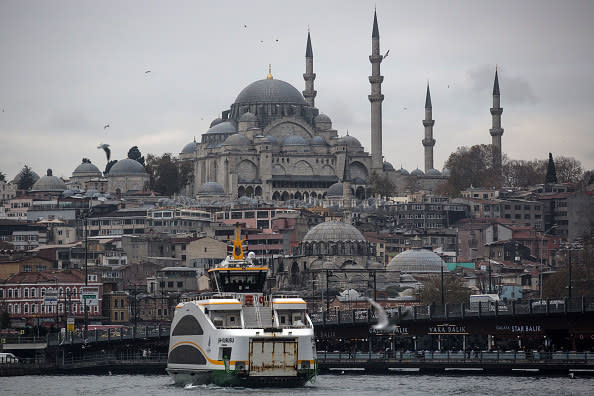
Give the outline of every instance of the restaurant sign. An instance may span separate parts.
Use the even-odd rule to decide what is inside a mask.
[[[443,324],[441,325],[429,326],[427,334],[432,335],[462,335],[469,334],[467,331],[465,326],[455,325]]]
[[[495,329],[497,332],[501,332],[515,334],[535,334],[542,333],[543,329],[541,325],[535,324],[517,324],[515,325],[496,325]]]

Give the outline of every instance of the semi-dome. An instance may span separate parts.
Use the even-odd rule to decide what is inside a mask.
[[[181,152],[183,154],[190,154],[195,152],[197,147],[197,143],[195,140],[189,143],[184,146]]]
[[[279,145],[279,143],[277,139],[274,136],[270,135],[266,135],[265,137],[268,141],[274,145]]]
[[[222,146],[247,146],[251,144],[250,140],[242,134],[237,133],[228,137],[222,144]]]
[[[408,176],[409,174],[409,173],[406,169],[401,167],[398,171],[401,175],[405,175]]]
[[[298,135],[289,135],[283,140],[282,145],[283,146],[307,146],[308,144],[306,140],[302,137]]]
[[[62,192],[66,190],[67,186],[61,178],[52,175],[51,170],[48,170],[48,174],[40,178],[32,187],[32,191],[45,191],[52,192],[50,191]]]
[[[289,104],[306,105],[306,101],[300,92],[290,84],[284,81],[276,79],[264,79],[253,82],[242,90],[237,97],[234,103],[243,105],[248,104],[273,103],[276,104]]]
[[[333,220],[318,224],[307,233],[303,239],[304,242],[308,241],[313,242],[335,242],[360,241],[365,242],[366,240],[359,230],[358,230],[353,226],[340,221]]]
[[[127,158],[125,158],[116,162],[109,171],[108,176],[130,176],[145,175],[146,173],[144,166],[137,161]]]
[[[314,146],[327,146],[327,144],[325,140],[322,136],[314,136],[311,141],[311,145]]]
[[[394,169],[393,165],[390,163],[386,161],[384,161],[383,164],[383,170],[388,171],[393,171]]]
[[[241,115],[240,119],[239,117],[239,122],[257,122],[258,120],[258,118],[252,113],[248,111],[248,112],[245,113]]]
[[[219,124],[223,122],[223,119],[219,117],[217,118],[215,118],[211,123],[209,127],[210,128],[214,127],[214,126]]]
[[[224,189],[219,183],[215,182],[207,182],[203,184],[198,188],[197,195],[224,195],[225,193]]]
[[[362,147],[361,144],[358,139],[353,136],[349,135],[347,135],[339,139],[341,141],[349,147],[352,147],[357,148]]]
[[[209,134],[225,134],[236,133],[237,131],[236,127],[235,126],[232,122],[228,121],[224,121],[224,122],[219,123],[210,128],[206,133]]]
[[[426,175],[431,176],[441,176],[441,172],[438,170],[434,168],[433,168],[429,170],[428,170],[426,174]]]
[[[87,176],[101,176],[102,172],[98,169],[98,167],[93,164],[89,162],[84,162],[77,166],[73,172],[73,176],[78,176],[82,175]]]
[[[421,169],[417,168],[411,172],[411,175],[414,176],[424,176],[424,172]]]
[[[339,182],[336,182],[329,187],[327,191],[327,197],[342,197],[343,195],[343,183]]]
[[[440,273],[443,267],[444,273],[449,271],[447,264],[438,256],[438,255],[431,251],[424,249],[411,249],[403,252],[394,257],[387,266],[387,271],[399,271],[402,273]]]
[[[331,121],[330,117],[325,114],[321,113],[314,118],[315,123],[331,123]]]

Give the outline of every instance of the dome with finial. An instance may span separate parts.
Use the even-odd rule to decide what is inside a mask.
[[[297,89],[287,82],[281,80],[269,78],[253,82],[242,90],[237,97],[234,104],[239,105],[264,104],[283,104],[306,105],[306,102],[303,96]]]
[[[129,158],[125,158],[116,162],[109,171],[108,176],[129,176],[146,175],[146,171],[143,165],[137,161]]]
[[[361,144],[358,139],[353,136],[347,134],[347,135],[339,139],[340,142],[345,144],[349,147],[355,148],[359,148],[362,147]]]
[[[428,176],[441,176],[441,172],[438,170],[434,168],[428,170],[426,174]]]
[[[197,194],[198,196],[215,195],[224,195],[225,193],[224,189],[219,183],[215,182],[206,182],[201,185],[198,189]]]
[[[409,173],[406,169],[401,166],[401,168],[397,171],[402,175],[408,176],[409,174]]]
[[[339,221],[332,220],[317,225],[307,232],[303,239],[304,242],[310,241],[313,242],[347,242],[358,241],[365,242],[366,240],[359,230],[352,225]]]
[[[419,177],[424,176],[424,172],[421,169],[417,168],[410,173],[412,174],[410,175]]]
[[[189,143],[184,146],[181,152],[183,154],[191,154],[195,152],[196,150],[198,145],[196,141],[194,139],[193,141]]]
[[[383,170],[386,171],[394,171],[394,168],[392,164],[386,161],[384,161],[383,164]]]
[[[210,128],[207,132],[207,134],[230,134],[238,132],[237,131],[237,129],[232,121],[223,121],[221,122],[216,124]]]
[[[46,176],[41,177],[33,186],[31,191],[56,192],[62,192],[67,189],[66,185],[62,179],[56,176],[53,176],[52,170],[48,168]]]
[[[312,146],[327,146],[327,144],[325,140],[322,136],[317,135],[312,138],[311,143]]]
[[[102,177],[102,172],[93,164],[88,159],[84,158],[81,164],[76,167],[72,174],[73,177],[79,176]]]
[[[336,182],[329,187],[327,191],[327,197],[331,198],[342,197],[343,195],[343,183],[339,182]]]
[[[222,146],[238,146],[245,147],[250,145],[251,143],[249,139],[245,136],[241,134],[237,133],[228,137],[222,144]]]
[[[402,273],[440,273],[443,268],[443,272],[449,272],[447,264],[435,253],[429,250],[416,248],[407,250],[395,256],[386,267],[386,271],[399,271]]]

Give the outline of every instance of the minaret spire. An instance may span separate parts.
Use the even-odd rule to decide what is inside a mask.
[[[317,93],[314,89],[314,82],[316,75],[313,71],[313,52],[311,42],[310,32],[308,26],[308,32],[305,58],[306,56],[306,71],[303,75],[305,82],[305,90],[303,91],[303,95],[308,105],[315,108],[315,97]]]
[[[350,164],[350,160],[348,152],[348,148],[345,154],[345,161],[342,181],[343,191],[343,219],[345,223],[350,224],[352,223],[352,198],[351,185]]]
[[[380,67],[383,57],[380,53],[380,46],[379,31],[377,21],[377,14],[374,10],[374,18],[372,34],[372,53],[369,58],[372,65],[372,75],[368,77],[371,85],[371,92],[368,98],[371,104],[371,144],[372,166],[372,171],[380,172],[383,171],[382,138],[382,103],[385,97],[381,92],[381,84],[383,81],[383,77],[380,72]]]
[[[494,165],[498,170],[498,174],[501,175],[502,157],[502,149],[501,138],[505,130],[501,126],[501,115],[503,110],[500,106],[500,94],[498,76],[498,71],[496,66],[493,90],[493,106],[490,110],[492,117],[492,128],[489,130],[492,137],[492,144],[494,152]]]
[[[435,144],[435,140],[433,137],[433,127],[435,122],[432,118],[432,108],[430,92],[429,85],[428,81],[427,86],[425,106],[425,119],[423,120],[423,124],[425,128],[425,135],[422,141],[424,148],[424,153],[425,173],[434,168],[433,157],[433,147]]]

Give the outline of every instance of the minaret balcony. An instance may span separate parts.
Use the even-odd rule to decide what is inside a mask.
[[[435,121],[433,120],[423,120],[423,125],[426,127],[430,127],[434,126]]]
[[[311,81],[315,80],[316,76],[316,73],[304,73],[303,76],[304,80],[307,81]]]
[[[384,95],[382,94],[376,94],[372,95],[368,95],[368,98],[370,102],[382,102],[384,99]]]
[[[316,90],[310,91],[306,91],[308,90],[302,92],[302,93],[305,98],[311,97],[315,97],[317,95],[317,91]]]
[[[369,76],[369,82],[373,84],[379,83],[381,84],[383,82],[384,78],[384,76],[380,76],[382,75],[378,76]]]
[[[370,62],[373,63],[381,63],[383,59],[383,55],[376,54],[378,55],[370,55],[369,58]]]
[[[431,147],[435,145],[436,141],[435,139],[431,138],[424,138],[422,141],[423,146],[426,147]]]
[[[491,108],[490,111],[492,115],[501,115],[503,111],[503,108]]]
[[[499,136],[503,135],[504,131],[504,129],[502,128],[494,128],[489,130],[492,137],[493,136]]]

